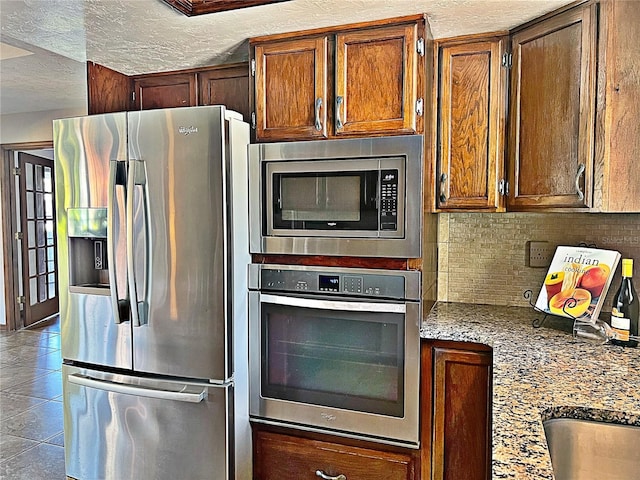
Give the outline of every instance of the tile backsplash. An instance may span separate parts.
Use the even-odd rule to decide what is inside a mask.
[[[528,306],[528,301],[523,296],[523,291],[532,289],[534,303],[548,269],[526,267],[527,240],[548,241],[551,247],[562,245],[595,244],[598,248],[618,250],[624,258],[634,258],[634,278],[637,291],[640,286],[640,214],[598,214],[578,213],[574,214],[500,213],[495,214],[471,213],[438,214],[438,300],[443,301],[518,306]],[[608,310],[612,296],[620,284],[620,268],[619,264],[603,310]]]

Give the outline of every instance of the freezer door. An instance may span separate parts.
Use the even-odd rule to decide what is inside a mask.
[[[229,444],[230,438],[229,406],[232,401],[232,389],[229,385],[216,386],[176,383],[103,373],[64,365],[62,370],[64,391],[64,432],[66,475],[80,480],[121,479],[232,479]]]
[[[226,201],[228,194],[226,178],[224,108],[212,106],[131,112],[129,119],[129,180],[127,213],[129,225],[130,279],[131,298],[136,300],[133,315],[134,370],[183,377],[223,380],[231,377],[228,341],[230,333],[226,319],[228,295],[226,290],[229,272],[226,263],[228,244]]]
[[[118,310],[127,303],[125,221],[125,181],[127,153],[126,144],[127,126],[125,113],[110,114],[55,120],[53,124],[54,141],[59,289],[61,328],[61,351],[64,359],[128,369],[132,369],[131,325],[125,308]]]

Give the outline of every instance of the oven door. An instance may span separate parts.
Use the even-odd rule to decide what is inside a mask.
[[[419,302],[370,302],[360,299],[287,296],[250,292],[250,353],[250,393],[250,413],[254,421],[266,421],[311,430],[328,431],[337,434],[414,447],[418,447],[419,375]]]

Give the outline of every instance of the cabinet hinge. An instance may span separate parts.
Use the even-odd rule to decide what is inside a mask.
[[[255,112],[252,112],[251,115],[251,128],[255,130],[256,128],[256,117]]]
[[[505,52],[502,57],[502,66],[506,68],[511,68],[512,66],[512,53],[508,52]]]
[[[425,52],[425,43],[423,38],[422,37],[418,39],[416,43],[416,49],[417,53],[421,56],[424,56]]]
[[[12,169],[12,173],[17,176],[21,175],[21,169],[18,167],[16,167]]]
[[[255,77],[256,68],[256,64],[255,59],[252,59],[250,63],[251,76],[254,77]]]
[[[26,302],[26,297],[24,296],[17,296],[16,299],[17,303],[20,304],[25,304]]]
[[[424,102],[423,98],[419,98],[416,102],[416,113],[418,116],[422,116],[424,111]]]
[[[508,196],[509,192],[509,183],[505,179],[501,179],[498,186],[498,191],[501,196]]]
[[[132,103],[135,103],[136,98],[135,91],[132,91]]]
[[[24,237],[23,232],[15,232],[14,234],[14,238],[16,241],[20,241],[23,240]]]

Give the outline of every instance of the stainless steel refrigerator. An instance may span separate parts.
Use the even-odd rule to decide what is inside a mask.
[[[248,244],[247,165],[248,127],[240,115],[219,105],[96,115],[54,121],[54,138],[64,402],[64,439],[67,476],[83,480],[112,479],[247,479],[251,477],[251,451],[247,386],[247,266],[250,262]]]

